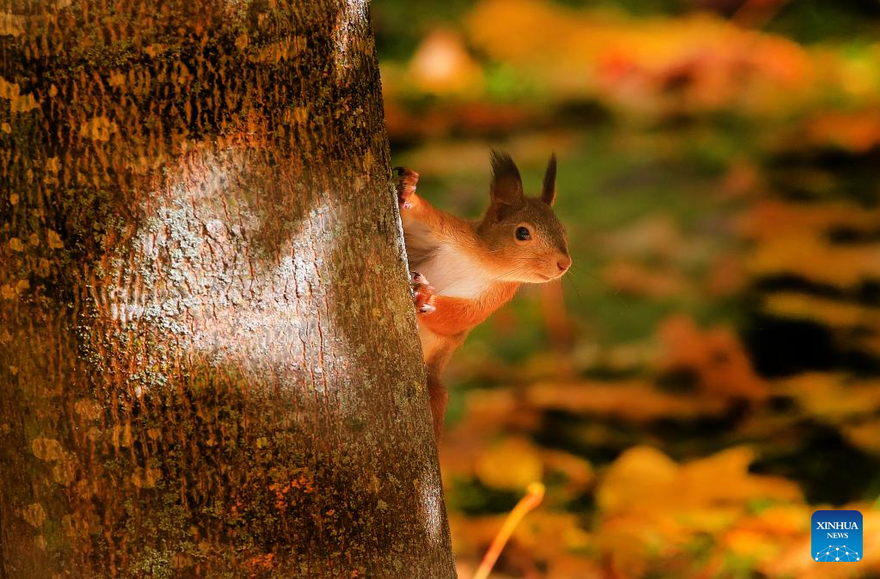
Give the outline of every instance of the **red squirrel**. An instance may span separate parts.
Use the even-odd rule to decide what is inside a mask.
[[[419,174],[402,167],[395,168],[397,193],[412,281],[412,285],[427,376],[435,435],[440,438],[449,393],[441,382],[441,374],[452,354],[462,343],[469,332],[512,298],[521,283],[543,283],[560,277],[572,266],[565,231],[552,209],[556,195],[556,157],[551,155],[545,174],[541,194],[537,197],[525,197],[519,170],[508,154],[491,150],[492,179],[490,189],[490,205],[479,221],[466,220],[436,209],[415,193]]]

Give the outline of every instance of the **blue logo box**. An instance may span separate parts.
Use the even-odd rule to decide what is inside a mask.
[[[863,515],[857,510],[820,510],[813,513],[811,521],[811,541],[812,557],[814,561],[823,562],[856,562],[861,560],[863,556]]]

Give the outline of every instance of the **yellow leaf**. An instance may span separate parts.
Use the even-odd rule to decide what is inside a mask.
[[[880,383],[876,380],[855,380],[842,375],[818,373],[805,373],[780,383],[779,389],[791,396],[810,414],[833,424],[840,423],[857,416],[869,416],[880,409]]]
[[[852,443],[861,448],[876,455],[880,455],[880,419],[876,419],[865,422],[844,426],[843,433]]]
[[[636,380],[628,381],[603,382],[584,380],[575,382],[540,382],[526,389],[526,398],[529,405],[542,409],[561,410],[581,414],[610,416],[634,422],[643,422],[665,417],[688,418],[720,414],[727,408],[723,400],[717,397],[704,399],[691,396],[677,396],[659,391],[650,383]]]
[[[725,535],[722,541],[725,546],[731,554],[738,556],[765,560],[775,555],[781,550],[781,546],[774,542],[773,538],[761,533],[746,529],[734,529]]]
[[[523,439],[512,438],[504,441],[485,450],[479,458],[476,465],[476,474],[484,484],[492,488],[514,490],[518,491],[533,482],[541,480],[543,472],[542,463],[537,450],[532,444]]]
[[[612,465],[607,472],[597,493],[597,505],[604,511],[612,511],[644,504],[656,504],[676,478],[678,471],[677,464],[660,451],[651,447],[641,446],[632,448],[623,453]]]

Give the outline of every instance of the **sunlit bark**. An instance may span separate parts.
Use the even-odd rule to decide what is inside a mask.
[[[3,0],[0,12],[0,467],[0,579],[110,577],[455,577],[393,192],[376,61],[366,2],[170,0],[160,2]]]

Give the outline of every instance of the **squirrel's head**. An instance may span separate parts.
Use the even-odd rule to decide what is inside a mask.
[[[498,280],[534,283],[541,283],[560,277],[568,270],[572,262],[568,249],[565,231],[552,209],[556,194],[556,155],[551,155],[539,197],[527,197],[524,193],[520,174],[509,154],[492,150],[491,157],[493,174],[490,191],[491,203],[478,228],[481,237],[490,249],[488,255]]]

